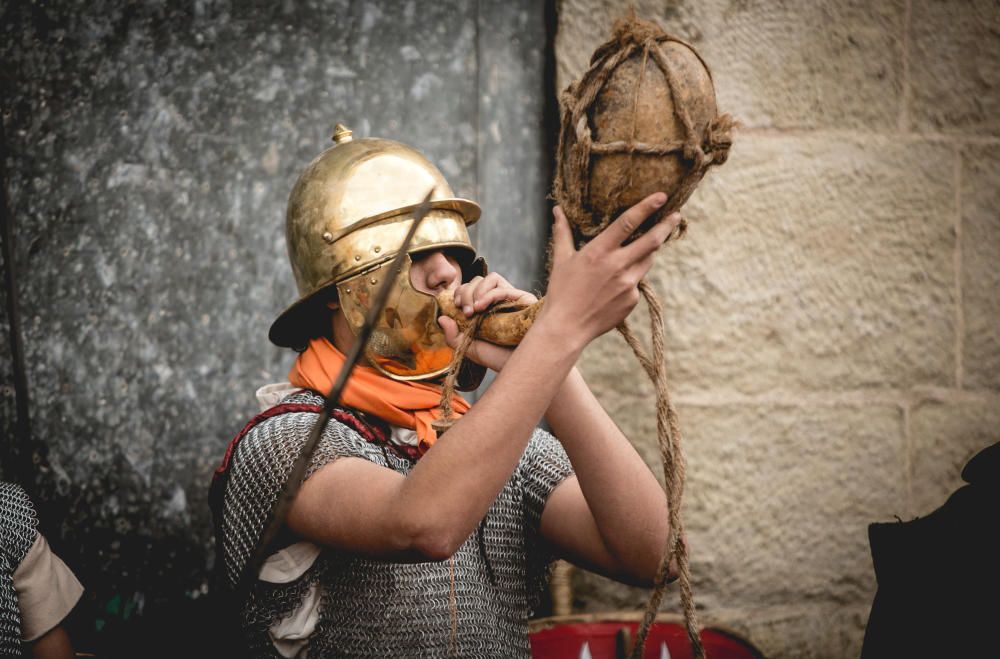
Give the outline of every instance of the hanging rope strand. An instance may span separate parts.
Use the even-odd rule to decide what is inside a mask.
[[[455,422],[451,401],[454,395],[457,378],[466,355],[477,334],[485,314],[480,314],[473,318],[461,335],[443,384],[440,405],[442,412],[442,418],[433,424],[440,433]]]
[[[638,20],[633,14],[615,24],[611,40],[596,48],[587,71],[560,96],[560,127],[552,194],[567,216],[578,248],[597,235],[624,210],[626,198],[622,191],[636,182],[639,163],[654,169],[660,167],[666,187],[656,187],[670,196],[654,221],[681,207],[710,166],[725,163],[732,140],[730,133],[736,124],[729,115],[717,115],[709,67],[689,44],[669,35],[653,23]],[[617,328],[655,387],[658,446],[663,466],[669,529],[655,579],[631,657],[638,659],[665,592],[669,566],[676,565],[682,611],[695,658],[703,659],[705,654],[699,635],[682,514],[685,471],[679,422],[667,388],[662,306],[646,280],[639,285],[650,312],[652,350],[648,351],[625,321]],[[620,187],[602,191],[597,205],[590,189],[596,160],[614,165],[610,171],[602,171],[600,181],[621,180]],[[655,117],[656,109],[644,100],[660,98],[665,88],[670,100],[670,114]],[[457,364],[476,331],[470,327],[456,353]],[[687,224],[682,220],[671,238],[683,236]],[[447,394],[451,392],[456,365],[445,382]],[[635,56],[639,69],[619,66]],[[665,157],[677,166],[663,170]],[[622,132],[615,124],[631,120]],[[708,81],[695,72],[701,66]],[[652,85],[654,89],[647,95],[642,88]],[[446,419],[452,414],[443,401]],[[551,242],[547,262],[552,266]],[[632,119],[625,118],[630,106]]]
[[[682,609],[687,633],[691,642],[694,657],[702,659],[706,656],[699,635],[700,629],[694,605],[690,569],[684,535],[683,519],[681,514],[685,476],[685,466],[681,449],[681,436],[678,417],[671,402],[666,377],[666,365],[662,306],[647,281],[643,279],[638,286],[649,309],[652,347],[652,358],[626,323],[622,323],[618,329],[655,386],[656,400],[658,447],[662,461],[669,519],[669,532],[650,596],[633,646],[632,659],[641,658],[647,636],[662,601],[671,562],[676,562]]]
[[[669,203],[660,212],[665,216],[685,202],[709,167],[725,162],[732,141],[730,132],[736,124],[729,115],[717,115],[708,67],[691,46],[663,31],[657,24],[638,20],[633,13],[615,24],[611,39],[597,48],[587,71],[560,96],[563,109],[553,195],[568,217],[579,243],[597,236],[627,205],[623,190],[632,187],[637,162],[654,169],[669,157],[681,173],[665,173]],[[694,603],[682,515],[685,472],[679,423],[667,386],[662,306],[645,280],[639,286],[650,312],[651,346],[648,350],[624,321],[618,329],[655,387],[658,445],[663,466],[665,494],[669,511],[669,530],[655,581],[631,655],[640,658],[646,638],[660,606],[671,564],[677,568],[682,611],[695,658],[704,657]],[[620,177],[623,184],[595,202],[589,190],[598,160],[605,164],[601,177]],[[671,109],[659,117],[653,107],[640,120],[640,94],[652,84],[648,98],[659,98],[665,91]],[[672,237],[683,236],[687,224],[682,220]],[[618,68],[632,57],[639,68]],[[709,80],[691,74],[700,65]],[[703,98],[705,91],[713,96],[710,101]],[[627,121],[623,131],[615,125]]]
[[[669,451],[669,463],[664,459],[664,479],[670,478],[672,499],[670,511],[670,524],[674,541],[673,550],[678,569],[678,583],[687,632],[692,644],[694,657],[704,658],[704,650],[699,637],[700,628],[695,610],[687,548],[684,538],[684,524],[682,514],[683,499],[686,476],[686,464],[681,447],[681,434],[678,415],[672,403],[667,385],[665,345],[665,326],[661,302],[646,281],[641,281],[640,290],[649,307],[654,359],[657,369],[657,398],[658,418],[666,417],[667,433],[660,432],[661,456]]]

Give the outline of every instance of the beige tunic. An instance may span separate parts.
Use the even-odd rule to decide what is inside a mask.
[[[44,536],[38,533],[33,544],[13,575],[13,583],[17,595],[21,618],[22,639],[27,642],[36,640],[61,623],[81,597],[83,587],[63,561],[52,552]]]

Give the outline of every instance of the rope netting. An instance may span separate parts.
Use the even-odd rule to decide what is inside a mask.
[[[591,197],[591,182],[595,158],[626,154],[623,188],[631,186],[635,170],[649,164],[643,158],[680,158],[683,173],[670,189],[668,203],[652,218],[654,222],[679,208],[693,191],[709,167],[725,163],[732,142],[731,133],[735,123],[731,116],[693,117],[687,102],[698,90],[697,85],[677,71],[682,68],[672,61],[663,47],[672,41],[683,46],[698,59],[711,82],[710,70],[690,45],[664,32],[658,25],[636,19],[634,15],[616,22],[611,39],[596,50],[589,69],[561,95],[562,115],[553,195],[574,228],[578,245],[592,239],[617,217],[619,210],[608,213],[595,212]],[[649,630],[659,609],[666,588],[671,562],[676,564],[682,613],[695,658],[705,657],[694,601],[682,511],[686,467],[681,449],[682,437],[677,413],[672,403],[667,382],[662,304],[646,279],[638,285],[649,311],[652,349],[650,355],[626,321],[617,328],[655,387],[657,431],[669,516],[669,534],[631,654],[633,659],[641,658]],[[616,121],[629,121],[629,138],[602,142],[595,138],[594,109],[616,71],[631,58],[638,58],[639,68],[632,92],[631,117],[618,116]],[[638,141],[640,92],[649,84],[666,84],[680,135],[654,142]],[[648,72],[650,60],[662,76],[662,83]],[[683,235],[687,225],[682,221],[673,237]]]

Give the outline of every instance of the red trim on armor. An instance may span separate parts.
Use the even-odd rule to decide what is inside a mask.
[[[287,413],[302,412],[321,413],[322,406],[314,404],[292,403],[284,403],[276,405],[253,417],[244,427],[230,442],[220,466],[216,469],[215,474],[220,476],[228,469],[232,456],[236,449],[238,444],[252,428],[262,421],[275,416]]]
[[[215,471],[216,476],[221,476],[227,471],[233,454],[239,443],[256,425],[265,420],[286,413],[306,412],[318,414],[322,412],[322,406],[317,404],[297,403],[281,403],[270,408],[252,418],[229,444],[221,464]],[[370,425],[348,410],[337,408],[331,414],[332,418],[356,431],[367,441],[371,443],[388,443],[385,433]]]
[[[253,417],[230,442],[220,466],[215,470],[209,490],[209,504],[216,519],[217,529],[221,528],[221,517],[224,492],[228,476],[228,470],[233,456],[240,442],[256,425],[265,420],[282,414],[304,412],[320,414],[323,409],[322,405],[302,403],[280,403]],[[363,420],[351,410],[336,408],[331,415],[333,419],[355,430],[369,443],[378,443],[395,448],[387,440],[386,431]],[[221,536],[217,540],[221,549]]]

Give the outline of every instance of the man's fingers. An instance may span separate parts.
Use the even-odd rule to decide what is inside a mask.
[[[680,223],[682,219],[680,213],[674,212],[661,220],[642,236],[622,249],[628,259],[634,259],[641,258],[659,249]]]
[[[445,315],[438,316],[438,322],[443,331],[445,339],[448,345],[453,348],[457,347],[459,336],[458,324],[451,318]]]
[[[637,261],[628,269],[629,276],[634,277],[637,282],[643,279],[652,267],[654,261],[652,252]]]
[[[490,343],[474,339],[465,355],[474,362],[496,371],[500,370],[506,362],[509,356],[510,350]]]
[[[484,341],[473,340],[466,353],[466,357],[476,363],[497,371],[501,369],[509,356],[510,350]],[[443,331],[446,342],[453,349],[457,347],[461,339],[461,335],[457,323],[451,318],[445,315],[440,315],[437,320]]]
[[[570,257],[575,250],[571,230],[567,219],[563,211],[560,206],[554,206],[553,211],[554,221],[552,231],[552,257],[554,263],[559,263]]]
[[[602,249],[609,250],[617,248],[637,230],[646,219],[666,203],[668,196],[660,191],[647,197],[623,213],[591,242]]]
[[[537,300],[531,295],[525,292],[512,287],[498,288],[486,292],[482,297],[477,298],[475,305],[477,312],[481,312],[493,305],[499,302],[522,302],[529,304]]]
[[[486,276],[475,288],[473,294],[473,303],[475,311],[482,311],[488,304],[483,304],[484,297],[494,290],[501,289],[512,289],[511,285],[499,274],[494,272]]]
[[[509,289],[496,288],[477,296],[475,304],[475,311],[480,312],[484,310],[494,303],[499,300],[507,299],[509,295]]]
[[[473,307],[474,298],[472,292],[476,286],[483,280],[483,276],[476,276],[466,283],[458,287],[455,291],[454,296],[455,306],[463,311],[467,316],[471,316],[474,312]]]

